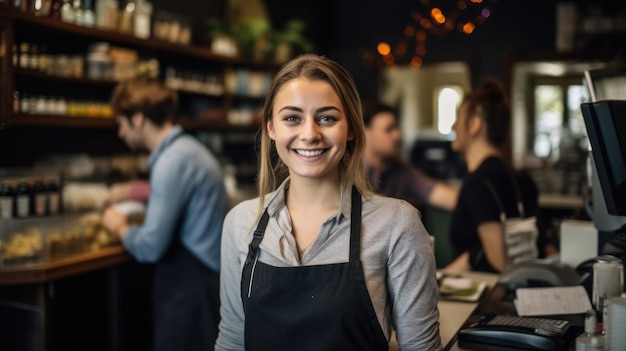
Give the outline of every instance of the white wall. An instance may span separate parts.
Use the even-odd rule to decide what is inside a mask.
[[[391,67],[382,71],[380,95],[380,100],[397,108],[399,113],[401,130],[403,139],[403,153],[408,156],[413,142],[418,138],[443,138],[437,131],[436,110],[436,100],[435,92],[438,87],[445,85],[460,85],[467,93],[471,88],[469,68],[465,62],[448,62],[436,64],[426,65],[418,69],[413,69],[407,66],[399,67]]]

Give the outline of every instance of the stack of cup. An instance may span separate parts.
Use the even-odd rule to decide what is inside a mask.
[[[607,310],[605,349],[613,351],[626,350],[626,334],[623,329],[626,324],[626,294],[622,294],[622,297],[614,297],[607,300]]]

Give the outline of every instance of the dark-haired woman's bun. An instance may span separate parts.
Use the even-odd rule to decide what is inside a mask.
[[[497,101],[506,101],[506,98],[504,88],[500,81],[494,78],[486,78],[480,83],[479,91],[485,96],[492,100]]]

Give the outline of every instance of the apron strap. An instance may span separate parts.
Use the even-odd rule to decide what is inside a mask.
[[[361,195],[354,184],[352,187],[351,206],[351,217],[350,240],[350,246],[349,261],[360,261],[360,252],[361,230],[361,210],[362,206],[361,199]]]
[[[266,208],[260,220],[258,225],[253,234],[253,238],[250,243],[249,246],[248,254],[246,259],[245,264],[248,264],[253,261],[257,254],[258,248],[264,236],[264,233],[269,220],[269,214]]]
[[[361,225],[361,209],[362,205],[361,200],[361,195],[355,186],[353,186],[351,200],[352,200],[350,238],[350,248],[349,261],[358,261],[360,257]],[[267,208],[266,208],[260,220],[258,225],[253,234],[253,237],[249,245],[248,253],[245,264],[248,264],[252,262],[256,256],[260,244],[264,236],[265,230],[269,220],[269,216]]]

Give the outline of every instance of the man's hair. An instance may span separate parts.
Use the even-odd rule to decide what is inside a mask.
[[[144,77],[139,77],[121,82],[115,87],[110,101],[111,107],[115,116],[123,116],[129,119],[136,113],[140,112],[148,119],[158,126],[162,126],[164,122],[172,119],[178,102],[178,95],[174,90],[167,87],[160,81],[156,79]]]
[[[363,101],[363,108],[362,106],[363,114],[363,119],[365,127],[369,127],[375,115],[385,112],[389,112],[395,116],[397,116],[397,111],[391,106],[381,102],[374,100]]]

